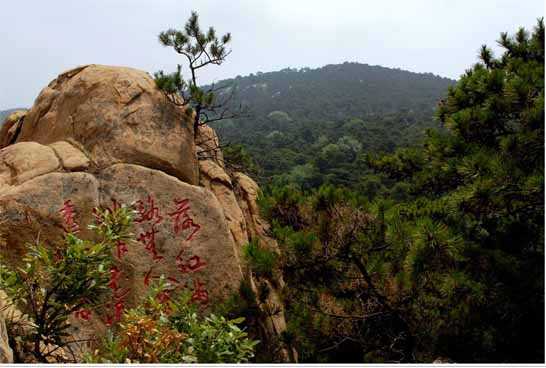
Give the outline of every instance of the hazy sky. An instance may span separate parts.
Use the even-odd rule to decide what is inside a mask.
[[[277,70],[287,67],[318,67],[327,64],[351,61],[386,66],[456,78],[476,60],[477,51],[483,42],[493,46],[501,31],[514,32],[518,26],[531,27],[544,12],[543,0],[312,0],[236,0],[224,1],[198,0],[3,0],[0,12],[0,110],[20,106],[30,106],[42,88],[59,73],[74,66],[93,63],[130,66],[152,72],[159,69],[174,70],[176,62],[183,62],[172,50],[162,47],[157,40],[157,33],[171,27],[181,28],[192,10],[199,11],[202,26],[214,25],[219,34],[230,30],[233,36],[232,53],[221,67],[211,66],[203,75],[203,82],[253,73]]]

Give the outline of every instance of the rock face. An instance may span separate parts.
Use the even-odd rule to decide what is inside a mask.
[[[60,141],[49,145],[55,152],[61,163],[64,169],[71,171],[84,171],[88,169],[90,165],[90,159],[77,149],[69,143],[64,141]]]
[[[13,363],[13,352],[9,345],[7,331],[6,327],[5,322],[2,316],[0,314],[0,363],[4,364],[9,363]]]
[[[197,151],[202,154],[199,161],[201,185],[211,190],[218,199],[222,206],[235,248],[235,252],[240,263],[242,258],[241,249],[251,241],[255,241],[268,250],[279,253],[279,248],[277,242],[267,235],[270,226],[261,218],[257,203],[259,187],[251,178],[241,172],[235,172],[228,175],[224,166],[223,155],[219,149],[218,138],[213,130],[209,127],[200,127],[204,128],[197,137],[198,146]],[[258,302],[261,312],[266,316],[263,321],[265,331],[271,340],[276,340],[286,329],[284,306],[280,295],[284,282],[281,273],[275,274],[274,283],[270,280],[256,275],[246,270],[250,284],[254,292],[258,294],[259,285],[265,285],[268,291],[266,299]],[[283,361],[298,361],[298,356],[295,350],[282,346],[277,353]]]
[[[25,117],[20,133],[16,138],[17,142],[31,141],[43,144],[50,144],[60,140],[73,140],[81,144],[95,164],[101,168],[120,162],[136,164],[163,171],[191,184],[198,184],[198,168],[194,160],[195,154],[194,134],[192,124],[181,124],[189,119],[182,111],[168,102],[147,73],[129,68],[88,65],[65,72],[55,79],[42,91]]]
[[[157,170],[153,170],[136,165],[116,164],[102,171],[100,175],[100,203],[106,205],[113,199],[122,203],[128,203],[140,198],[147,212],[157,208],[156,219],[141,221],[137,226],[137,234],[150,233],[154,227],[153,222],[156,222],[155,249],[158,259],[154,260],[153,250],[140,246],[129,247],[126,256],[131,266],[127,273],[134,276],[128,281],[137,295],[142,295],[146,288],[142,276],[152,271],[149,276],[153,278],[162,274],[184,287],[195,290],[198,283],[203,285],[203,290],[208,293],[200,298],[196,295],[197,301],[204,302],[221,300],[237,290],[242,276],[222,208],[213,193],[206,189],[188,184]],[[184,229],[182,217],[186,214],[190,220],[188,228]]]
[[[0,130],[0,148],[6,147],[8,145],[14,143],[15,140],[21,129],[23,120],[26,115],[26,111],[20,110],[12,113],[6,118]]]
[[[277,340],[286,327],[280,293],[283,283],[279,274],[275,280],[262,280],[251,273],[242,258],[242,247],[250,241],[258,241],[273,251],[279,251],[276,242],[267,236],[267,224],[260,218],[256,203],[259,187],[243,173],[228,173],[223,166],[223,159],[214,130],[204,125],[195,138],[190,117],[167,101],[146,73],[128,68],[91,65],[74,69],[62,74],[42,91],[31,109],[3,127],[0,136],[3,147],[0,151],[0,220],[5,228],[6,255],[9,262],[17,264],[26,250],[26,243],[35,241],[37,232],[44,243],[58,242],[64,231],[59,211],[69,200],[74,206],[82,237],[93,236],[85,229],[92,221],[92,209],[97,206],[110,207],[122,203],[135,203],[138,212],[134,229],[137,240],[115,250],[120,266],[113,271],[119,281],[119,301],[124,308],[136,304],[145,292],[150,280],[163,275],[179,288],[189,290],[194,301],[206,309],[237,292],[242,280],[247,279],[255,290],[265,282],[270,290],[267,300],[258,303],[263,311],[277,310],[274,315],[267,314],[263,324],[269,337]],[[81,334],[100,334],[106,324],[116,321],[114,311],[109,315],[96,317],[90,322],[74,321]],[[282,347],[278,351],[280,361],[295,360],[295,354]],[[0,333],[0,360],[2,356],[2,337]]]
[[[1,166],[0,187],[15,185],[21,184],[30,179],[56,170],[60,165],[59,161],[52,148],[33,142],[27,142],[10,146],[0,151],[0,164]]]

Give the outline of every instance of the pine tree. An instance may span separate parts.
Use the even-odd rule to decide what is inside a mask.
[[[434,359],[434,354],[445,355],[459,362],[515,361],[519,362],[544,361],[544,333],[543,327],[544,249],[544,24],[541,18],[531,35],[522,28],[512,37],[503,32],[498,42],[506,50],[500,58],[495,58],[490,49],[483,45],[480,51],[480,62],[466,72],[439,105],[437,116],[449,129],[449,133],[430,132],[422,150],[416,156],[405,150],[372,162],[377,169],[409,184],[413,199],[394,207],[406,226],[414,229],[399,253],[392,254],[393,260],[401,263],[398,276],[404,286],[403,293],[408,296],[407,313],[417,337],[418,350],[433,349],[421,355],[421,359]]]
[[[429,131],[422,147],[400,149],[393,154],[366,160],[380,174],[389,177],[394,188],[404,188],[402,200],[387,197],[371,203],[359,193],[328,187],[305,193],[290,187],[274,187],[261,202],[282,250],[281,261],[287,289],[289,332],[304,361],[324,361],[339,362],[342,356],[353,361],[411,361],[430,362],[441,356],[460,362],[544,362],[544,25],[541,18],[532,33],[520,29],[513,37],[503,32],[498,42],[506,51],[497,58],[486,45],[479,50],[481,61],[468,70],[452,88],[437,109],[437,116],[446,129]]]
[[[227,48],[231,40],[231,34],[227,33],[222,36],[218,37],[214,28],[210,27],[205,34],[201,29],[197,12],[193,12],[182,30],[170,29],[159,34],[159,40],[162,45],[170,47],[178,54],[185,57],[191,76],[185,80],[182,74],[182,65],[178,63],[176,72],[168,74],[158,70],[154,75],[157,86],[164,91],[173,103],[185,107],[188,114],[193,114],[193,122],[194,134],[198,135],[198,126],[221,120],[235,117],[239,114],[230,111],[230,104],[235,90],[228,85],[219,87],[211,86],[205,89],[198,84],[198,74],[201,68],[211,65],[221,65],[232,51]]]

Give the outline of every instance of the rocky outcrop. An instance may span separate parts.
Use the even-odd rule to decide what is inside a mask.
[[[69,143],[65,141],[60,141],[49,145],[55,152],[61,163],[64,169],[70,171],[83,171],[87,170],[90,166],[90,159],[81,151],[77,149]]]
[[[220,148],[220,144],[219,139],[216,133],[212,128],[207,125],[201,125],[195,140],[197,147],[197,154],[200,161],[206,160],[210,160],[215,162],[224,168],[224,160],[222,152]]]
[[[6,147],[8,145],[14,143],[17,137],[20,132],[24,118],[27,112],[26,110],[19,110],[13,112],[7,116],[0,130],[0,148]]]
[[[17,137],[17,142],[33,141],[43,144],[50,144],[60,140],[73,140],[81,144],[93,162],[100,168],[119,162],[136,164],[163,171],[191,184],[198,184],[198,168],[194,158],[195,150],[193,124],[184,124],[189,118],[183,111],[167,101],[164,95],[156,88],[153,80],[147,73],[130,68],[88,65],[65,72],[52,81],[40,94],[26,116],[20,133]]]
[[[260,190],[256,182],[246,175],[240,172],[230,172],[225,168],[223,156],[219,147],[219,141],[214,130],[206,126],[202,126],[197,138],[198,152],[204,153],[199,157],[200,177],[201,185],[211,190],[218,199],[224,211],[225,218],[228,224],[239,261],[242,266],[242,271],[247,277],[254,292],[258,294],[259,285],[265,285],[268,291],[266,301],[258,301],[258,305],[265,317],[263,322],[265,332],[272,341],[279,341],[282,332],[286,330],[286,323],[283,303],[281,297],[281,290],[285,285],[280,271],[275,273],[273,280],[253,274],[250,269],[244,267],[244,263],[241,252],[243,247],[251,241],[255,241],[265,248],[278,254],[280,250],[276,241],[268,235],[269,225],[261,218],[257,200]],[[283,361],[297,361],[297,352],[281,345],[279,353]]]
[[[210,127],[202,126],[195,137],[190,118],[179,108],[168,102],[146,73],[128,68],[91,65],[74,69],[62,74],[43,90],[28,113],[0,132],[0,142],[7,142],[0,152],[0,220],[5,229],[6,259],[13,264],[20,262],[28,242],[33,242],[39,232],[40,241],[46,244],[57,242],[64,232],[59,210],[69,202],[73,203],[82,238],[94,236],[85,229],[92,221],[92,209],[98,206],[109,207],[122,203],[134,203],[138,211],[134,231],[137,241],[119,247],[115,253],[121,264],[115,272],[123,298],[119,300],[125,308],[136,304],[145,293],[150,280],[163,275],[179,288],[190,290],[193,300],[206,309],[237,291],[243,279],[248,279],[255,290],[265,282],[270,290],[267,300],[258,303],[264,312],[274,310],[263,322],[269,336],[277,341],[286,327],[280,293],[283,283],[280,274],[273,279],[260,279],[248,269],[242,256],[242,248],[250,241],[257,241],[274,251],[279,251],[276,242],[267,236],[267,225],[260,217],[256,202],[259,189],[255,182],[244,174],[225,171],[216,133]],[[98,315],[89,322],[74,320],[78,336],[101,333],[106,323],[111,323],[112,315]],[[295,355],[283,348],[279,351],[281,361],[293,360]],[[8,133],[17,124],[17,133]]]
[[[0,192],[0,218],[4,223],[8,259],[15,263],[20,259],[26,248],[27,243],[35,241],[36,231],[28,231],[32,226],[38,224],[41,229],[40,238],[42,242],[54,242],[61,238],[64,231],[59,211],[68,200],[75,204],[76,216],[83,236],[92,236],[85,233],[85,227],[92,222],[92,209],[99,206],[110,207],[115,203],[132,203],[139,200],[140,214],[134,229],[140,240],[128,246],[121,256],[120,287],[130,289],[124,300],[128,304],[135,304],[140,296],[145,294],[147,280],[164,274],[183,288],[194,290],[199,287],[203,293],[198,301],[208,304],[222,300],[237,290],[242,278],[240,262],[222,208],[215,195],[208,189],[186,183],[161,171],[132,164],[114,164],[96,173],[80,172],[65,172],[53,154],[56,165],[50,164],[37,174],[33,171],[20,170],[23,175],[19,175]],[[0,158],[7,150],[18,152],[21,158],[26,157],[37,149],[54,150],[37,143],[24,142],[10,146],[0,151]],[[0,171],[2,177],[8,176],[9,167],[5,165]]]
[[[177,179],[162,172],[135,165],[116,164],[101,172],[100,177],[100,203],[105,205],[113,199],[122,203],[129,203],[140,197],[150,211],[152,206],[148,198],[154,199],[153,206],[158,209],[158,215],[164,219],[157,219],[156,249],[159,258],[152,267],[150,260],[150,251],[141,246],[130,247],[126,257],[131,266],[127,273],[135,276],[128,284],[138,287],[133,288],[137,295],[141,295],[145,288],[142,276],[152,270],[151,278],[163,274],[188,289],[195,289],[194,283],[202,283],[208,294],[208,299],[215,301],[222,300],[237,290],[242,276],[221,205],[213,194],[207,189],[182,182]],[[192,221],[186,230],[182,221],[175,221],[181,208],[187,208],[186,214]],[[151,229],[150,225],[144,221],[136,226],[137,233],[142,234]],[[191,272],[192,265],[201,262],[203,266],[195,266],[195,272]],[[181,271],[183,266],[189,269]]]
[[[13,363],[13,352],[9,344],[6,326],[2,315],[0,315],[0,363],[2,364],[9,363]]]
[[[33,142],[27,142],[10,146],[5,148],[0,151],[0,187],[22,184],[30,179],[53,171],[60,167],[60,163],[52,148]]]

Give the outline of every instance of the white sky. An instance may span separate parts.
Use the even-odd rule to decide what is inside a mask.
[[[157,40],[157,33],[171,27],[181,28],[193,9],[200,14],[202,28],[213,25],[219,34],[232,32],[232,53],[221,67],[212,66],[203,74],[202,83],[251,73],[277,70],[287,67],[319,67],[327,64],[351,61],[400,68],[417,72],[430,72],[455,79],[475,62],[478,49],[483,42],[493,47],[501,31],[515,32],[520,25],[530,29],[544,13],[544,0],[267,0],[193,1],[181,0],[3,0],[0,12],[0,109],[30,106],[42,88],[63,71],[78,65],[93,63],[130,66],[152,72],[161,69],[172,71],[177,63],[183,63],[172,50],[162,47]]]

